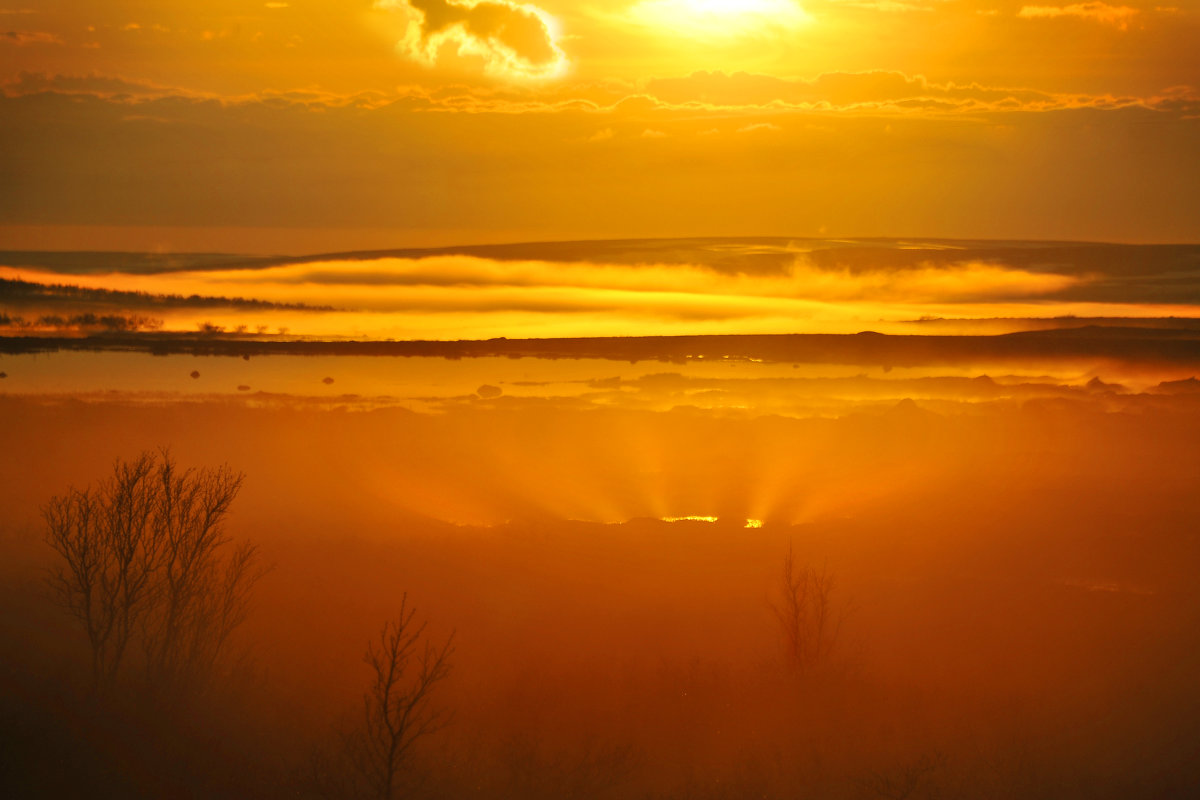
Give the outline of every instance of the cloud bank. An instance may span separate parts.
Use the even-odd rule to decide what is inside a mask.
[[[805,80],[712,71],[639,84],[543,82],[429,90],[408,85],[387,93],[267,92],[215,98],[116,76],[50,74],[28,71],[0,83],[0,170],[10,191],[0,193],[0,225],[170,226],[393,231],[372,239],[339,233],[322,245],[273,244],[271,252],[314,252],[416,244],[741,234],[764,231],[803,236],[830,232],[882,236],[911,231],[969,238],[1122,239],[1137,241],[1195,241],[1200,93],[1181,86],[1149,96],[1081,95],[936,82],[898,72],[830,73]],[[215,244],[211,237],[190,248],[267,252],[250,231]],[[143,234],[116,249],[175,249],[183,234]],[[10,247],[36,248],[18,231],[6,236]],[[670,138],[643,137],[648,129]]]

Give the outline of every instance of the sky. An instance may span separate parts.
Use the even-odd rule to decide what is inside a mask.
[[[908,236],[1146,242],[1200,242],[1200,2],[1066,0],[622,0],[509,2],[505,0],[107,0],[2,0],[0,16],[0,248],[309,253],[372,248],[596,238],[715,235]]]

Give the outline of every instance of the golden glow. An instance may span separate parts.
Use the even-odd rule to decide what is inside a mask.
[[[325,307],[325,311],[178,307],[154,313],[169,331],[194,331],[204,322],[233,329],[286,329],[291,335],[380,339],[462,339],[746,333],[915,333],[914,321],[924,317],[951,319],[1196,316],[1194,305],[1101,302],[1057,296],[1069,290],[1087,290],[1092,278],[1039,272],[974,260],[949,265],[856,271],[819,268],[801,252],[790,267],[775,274],[729,274],[694,264],[606,264],[503,261],[467,256],[313,262],[240,270],[65,276],[0,265],[0,278],[172,295],[234,297]],[[1022,329],[997,322],[990,333]]]
[[[1200,39],[1200,14],[1194,6],[1045,0],[1000,5],[992,0],[374,0],[357,5],[333,0],[278,3],[114,0],[100,4],[52,3],[0,13],[0,117],[5,121],[0,171],[19,192],[0,224],[0,249],[116,249],[308,254],[419,245],[709,235],[883,236],[912,235],[978,239],[1183,242],[1195,241],[1200,104],[1194,43]]]
[[[0,780],[82,798],[199,792],[254,798],[270,785],[317,797],[395,785],[439,797],[1014,797],[1187,796],[1200,781],[1196,731],[1200,547],[1200,243],[1200,125],[1200,0],[5,0],[0,8],[0,445],[0,653],[4,654],[0,749],[19,743]],[[129,624],[72,626],[91,587],[42,577],[88,577],[89,536],[39,536],[39,526],[114,517],[65,514],[52,497],[77,494],[137,452],[169,448],[183,468],[225,464],[246,478],[226,531],[276,566],[255,593],[246,627],[222,644],[234,615],[207,626],[116,598]],[[453,674],[379,628],[411,599],[434,642],[454,636]],[[144,572],[171,572],[171,553],[140,553],[143,578],[100,564],[99,584],[152,587]],[[237,555],[198,590],[226,610],[248,563]],[[126,658],[111,687],[84,659],[88,643]],[[379,700],[412,698],[431,714],[397,729]],[[413,655],[408,669],[377,670],[387,652]],[[218,651],[238,660],[205,670]]]
[[[698,38],[725,38],[794,29],[810,22],[811,18],[798,3],[788,0],[642,0],[631,9],[632,18],[637,22],[654,27],[663,38],[682,35]]]

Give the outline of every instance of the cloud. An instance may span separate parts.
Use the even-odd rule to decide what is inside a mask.
[[[754,133],[759,132],[763,133],[770,132],[778,132],[782,130],[781,127],[772,123],[757,123],[743,127],[738,130],[739,133]]]
[[[859,106],[882,106],[917,100],[949,102],[956,105],[975,106],[1010,101],[1023,105],[1062,105],[1062,98],[1035,90],[986,87],[977,85],[935,84],[920,75],[911,76],[901,72],[880,70],[863,72],[827,72],[811,79],[790,79],[744,72],[731,73],[699,71],[685,77],[654,79],[647,83],[645,92],[664,103],[681,106],[690,104],[724,108],[747,107],[796,107],[818,110]]]
[[[19,46],[42,44],[62,45],[64,42],[61,37],[53,33],[36,31],[19,31],[11,30],[0,32],[0,44],[5,42]]]
[[[227,107],[263,104],[273,107],[288,105],[317,111],[338,108],[383,109],[405,112],[604,114],[642,121],[657,131],[663,115],[736,112],[771,113],[840,111],[867,114],[937,115],[948,117],[989,112],[1046,112],[1074,109],[1114,110],[1136,108],[1160,111],[1186,119],[1200,115],[1200,95],[1194,87],[1174,86],[1146,96],[1046,92],[1034,89],[933,82],[922,76],[893,71],[845,72],[825,73],[810,79],[789,79],[760,74],[699,71],[686,76],[650,79],[642,85],[615,83],[518,83],[487,87],[456,84],[433,88],[404,85],[391,92],[373,91],[345,94],[309,89],[285,91],[268,90],[246,95],[223,95],[108,75],[72,75],[23,72],[0,82],[0,94],[17,97],[49,92],[91,96],[131,104],[167,98],[213,101]]]
[[[99,75],[49,75],[41,73],[22,71],[13,78],[0,82],[0,90],[10,96],[21,96],[46,92],[53,92],[65,94],[86,94],[100,97],[133,96],[156,97],[183,93],[178,89],[144,82],[130,81],[119,77]]]
[[[829,72],[810,79],[793,79],[743,72],[732,73],[700,71],[685,76],[647,80],[639,101],[648,109],[712,110],[761,109],[769,111],[843,111],[956,114],[985,112],[1048,111],[1089,108],[1109,110],[1136,107],[1193,114],[1199,98],[1191,87],[1175,87],[1154,96],[1116,96],[1107,94],[1055,93],[1027,88],[932,82],[923,76],[888,70],[859,72]]]
[[[179,227],[174,233],[152,234],[135,250],[173,241],[243,253],[259,229],[295,228],[298,241],[329,241],[329,245],[291,245],[279,231],[275,252],[336,250],[404,243],[738,233],[756,230],[798,235],[819,232],[883,235],[898,229],[955,235],[1086,239],[1125,238],[1191,241],[1196,239],[1196,134],[1200,95],[1183,87],[1154,98],[1084,98],[1095,105],[1072,108],[1073,98],[954,86],[955,102],[980,114],[900,110],[895,104],[847,107],[848,113],[804,113],[803,93],[832,92],[839,80],[784,81],[756,78],[760,99],[781,91],[794,102],[726,109],[690,105],[697,92],[722,87],[736,76],[711,77],[660,91],[678,104],[648,98],[589,108],[563,106],[569,85],[525,84],[402,92],[356,99],[311,92],[266,93],[244,98],[126,93],[132,82],[26,76],[0,98],[0,170],[10,191],[0,193],[0,223],[9,226],[45,225]],[[918,78],[866,76],[872,91],[948,92]],[[179,226],[247,229],[204,243]],[[785,128],[777,134],[736,134],[737,129],[762,122]],[[586,140],[609,127],[615,138],[606,144]],[[640,139],[646,129],[670,132],[668,140]],[[856,81],[847,79],[843,101],[855,101]],[[375,230],[365,241],[351,230]],[[87,250],[81,229],[75,247]],[[698,136],[716,128],[723,136]]]
[[[1063,6],[1023,6],[1018,13],[1018,17],[1026,19],[1072,17],[1088,20],[1126,30],[1132,18],[1139,13],[1137,9],[1126,6],[1114,6],[1097,0]]]
[[[49,93],[103,100],[119,106],[134,107],[156,103],[171,104],[176,111],[189,103],[207,103],[225,107],[246,107],[250,106],[279,109],[288,107],[324,111],[341,108],[371,109],[390,104],[413,105],[417,99],[368,91],[351,94],[341,94],[313,89],[281,91],[267,90],[252,94],[228,96],[109,75],[94,74],[80,75],[57,74],[23,71],[12,78],[0,81],[0,95],[12,98]],[[134,110],[128,108],[122,119],[166,119],[160,116],[129,113]]]
[[[560,75],[566,67],[566,56],[557,43],[554,18],[535,6],[500,0],[377,0],[376,7],[406,11],[410,16],[407,32],[398,46],[406,56],[430,66],[436,65],[444,48],[449,47],[460,55],[482,59],[485,72],[504,77],[542,78]]]

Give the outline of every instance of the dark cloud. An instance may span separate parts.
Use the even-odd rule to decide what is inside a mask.
[[[10,30],[8,31],[0,31],[0,43],[10,43],[18,46],[44,44],[62,45],[64,42],[57,34],[39,31],[24,31]]]
[[[483,2],[440,0],[385,0],[381,6],[405,8],[415,11],[418,19],[413,22],[401,46],[411,56],[431,64],[437,61],[440,49],[447,44],[453,45],[460,54],[482,58],[488,71],[533,76],[553,73],[563,61],[563,54],[556,44],[547,16],[534,6],[493,0]]]
[[[14,96],[45,92],[78,93],[105,96],[151,96],[175,93],[179,90],[145,82],[127,80],[119,77],[95,74],[85,75],[66,75],[21,71],[15,77],[0,83],[4,93]]]

